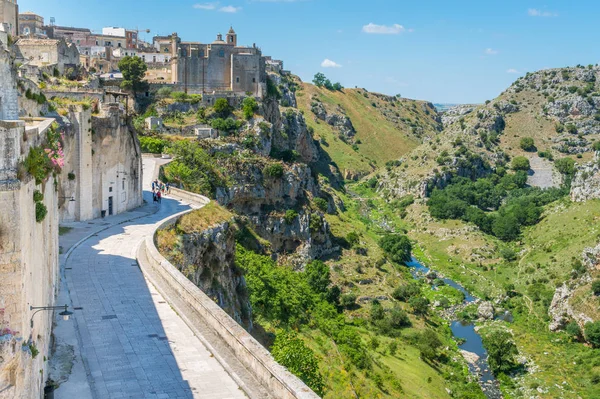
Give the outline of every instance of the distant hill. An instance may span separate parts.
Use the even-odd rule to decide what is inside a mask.
[[[299,108],[304,113],[308,127],[314,129],[315,138],[321,141],[321,146],[338,167],[344,178],[353,179],[369,174],[389,161],[397,159],[438,134],[441,129],[441,117],[431,103],[369,92],[363,89],[345,89],[336,91],[320,88],[308,83],[302,83],[301,88],[296,94]]]

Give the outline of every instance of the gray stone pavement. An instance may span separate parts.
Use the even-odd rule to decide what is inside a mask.
[[[165,198],[157,210],[152,205],[99,221],[70,224],[72,230],[59,238],[65,256],[69,248],[87,235],[93,235],[73,249],[63,266],[64,284],[57,303],[68,303],[73,306],[74,316],[72,322],[57,321],[55,332],[58,343],[74,346],[74,364],[70,374],[55,393],[57,398],[193,398],[222,399],[247,397],[233,379],[165,300],[145,278],[137,265],[135,257],[140,242],[153,231],[157,222],[173,214],[190,208],[177,200]],[[154,160],[144,159],[145,171],[154,170]],[[145,172],[144,185],[147,189],[153,174]]]

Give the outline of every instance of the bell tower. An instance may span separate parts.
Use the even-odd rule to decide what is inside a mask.
[[[237,46],[237,35],[232,27],[231,26],[226,36],[226,43],[229,45]]]

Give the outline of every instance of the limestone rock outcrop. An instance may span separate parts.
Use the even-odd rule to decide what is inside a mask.
[[[316,118],[321,119],[339,131],[340,135],[347,139],[352,139],[356,133],[356,131],[349,117],[346,115],[344,110],[340,107],[337,108],[335,113],[332,112],[328,113],[321,101],[312,100],[311,111],[315,114]]]
[[[240,324],[250,331],[252,326],[251,306],[249,300],[243,273],[235,264],[235,235],[230,223],[225,221],[200,233],[182,234],[180,248],[181,258],[171,260],[178,269],[192,282],[211,298],[233,318]]]
[[[572,201],[580,202],[592,199],[596,199],[600,198],[600,153],[596,153],[593,161],[579,167],[576,172],[575,176],[572,181],[570,195]]]

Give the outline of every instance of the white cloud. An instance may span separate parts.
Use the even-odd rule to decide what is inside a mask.
[[[517,69],[511,68],[507,70],[506,73],[513,74],[517,74],[520,72]]]
[[[495,55],[499,53],[499,51],[497,50],[495,50],[491,48],[486,48],[484,52],[487,55]]]
[[[399,34],[407,30],[403,26],[398,24],[394,24],[390,26],[373,24],[374,23],[370,23],[362,27],[362,32],[370,34]]]
[[[197,9],[212,10],[213,10],[218,6],[219,2],[212,2],[210,3],[198,3],[193,5],[193,8]]]
[[[536,8],[531,8],[529,9],[528,10],[528,15],[534,17],[557,17],[558,13],[545,10],[535,9]]]
[[[341,66],[341,65],[331,60],[326,58],[321,64],[321,67],[328,68],[340,68]]]
[[[239,12],[242,8],[229,5],[229,6],[220,7],[218,11],[228,13],[234,13]]]

